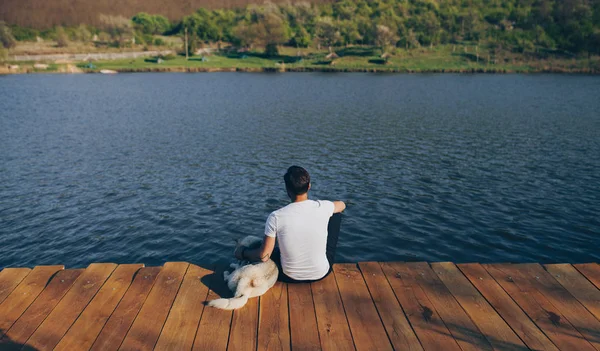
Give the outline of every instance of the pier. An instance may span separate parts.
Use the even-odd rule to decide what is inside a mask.
[[[262,297],[250,299],[246,307],[233,311],[224,311],[205,306],[204,301],[231,295],[222,280],[222,268],[198,266],[184,262],[169,262],[160,267],[146,267],[142,264],[93,263],[84,269],[66,269],[62,266],[39,266],[32,268],[6,268],[0,272],[0,350],[347,350],[600,350],[600,264],[469,264],[410,262],[363,262],[356,264],[335,264],[333,273],[323,280],[312,284],[277,284]]]

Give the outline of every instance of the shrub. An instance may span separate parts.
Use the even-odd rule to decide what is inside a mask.
[[[0,21],[0,41],[2,45],[3,48],[11,48],[15,46],[16,45],[16,41],[13,35],[12,34],[11,30],[5,23]]]
[[[55,33],[55,38],[58,47],[67,47],[69,44],[69,40],[67,35],[62,27],[57,27]]]
[[[40,36],[40,32],[39,31],[34,29],[17,26],[11,26],[11,30],[12,34],[17,41],[36,41],[38,36]]]
[[[176,56],[172,54],[167,54],[165,55],[160,55],[159,57],[163,59],[164,60],[172,60],[176,58]]]
[[[161,46],[165,45],[165,43],[163,39],[161,38],[155,38],[153,44],[156,46]]]
[[[83,42],[88,42],[92,39],[92,35],[91,33],[85,25],[80,25],[79,27],[74,30],[74,36],[76,40]]]
[[[265,48],[265,55],[269,57],[279,56],[278,46],[276,43],[268,43]]]

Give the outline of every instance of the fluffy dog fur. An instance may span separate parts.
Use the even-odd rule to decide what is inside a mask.
[[[251,263],[247,261],[239,261],[230,265],[234,272],[224,271],[224,278],[230,290],[234,293],[234,297],[229,299],[222,298],[214,300],[208,302],[208,305],[216,308],[228,310],[237,309],[243,307],[247,302],[249,298],[260,296],[269,290],[274,285],[277,280],[279,272],[275,263],[270,259],[265,262]],[[237,243],[237,246],[243,246],[250,250],[261,246],[262,239],[254,236],[248,236]]]

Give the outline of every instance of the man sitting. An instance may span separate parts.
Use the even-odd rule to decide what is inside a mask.
[[[344,202],[340,201],[308,200],[308,193],[311,185],[309,173],[303,167],[291,166],[284,176],[287,193],[292,202],[286,206],[271,213],[266,222],[264,239],[261,247],[253,250],[239,249],[235,254],[238,259],[245,259],[251,261],[265,261],[270,258],[277,263],[280,273],[279,280],[286,282],[310,282],[322,279],[332,271],[341,222],[341,213],[346,207]],[[275,248],[276,237],[278,241],[279,249]]]

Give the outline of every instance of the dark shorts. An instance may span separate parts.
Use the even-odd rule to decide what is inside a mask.
[[[335,213],[330,219],[328,225],[328,232],[326,250],[327,259],[330,267],[327,273],[322,278],[314,280],[296,280],[289,277],[282,271],[281,262],[280,251],[278,247],[275,248],[271,256],[271,258],[277,265],[279,269],[279,274],[278,281],[289,283],[306,283],[315,282],[323,279],[329,275],[332,271],[332,268],[334,261],[341,224],[341,220],[342,216],[341,213]]]

